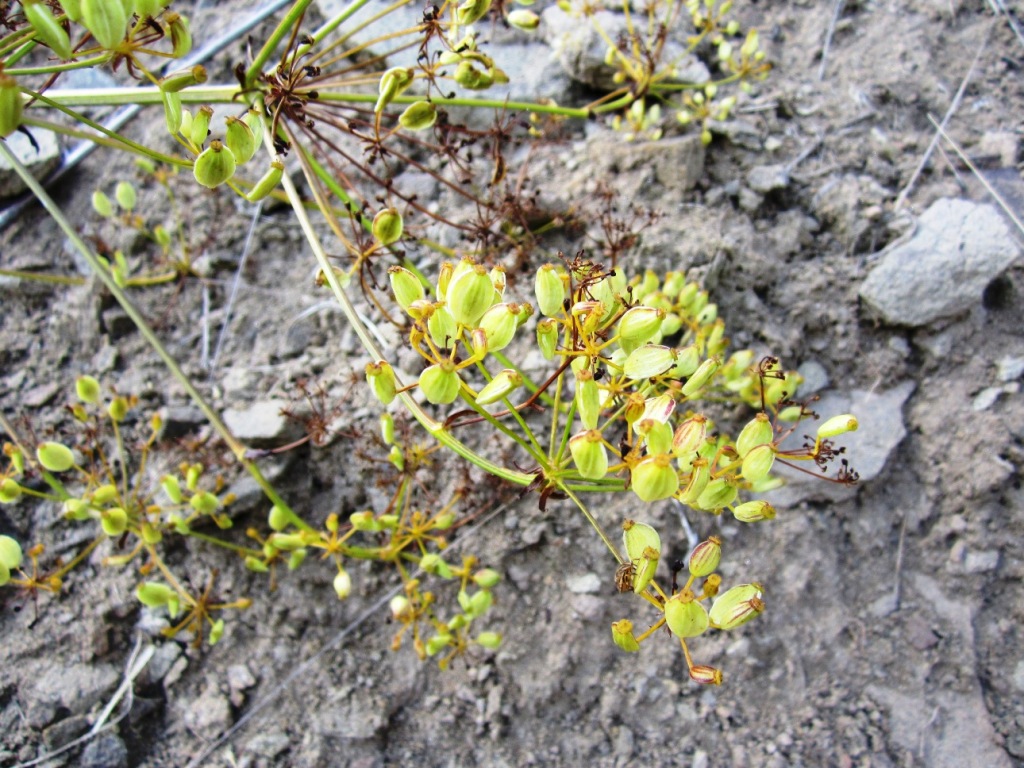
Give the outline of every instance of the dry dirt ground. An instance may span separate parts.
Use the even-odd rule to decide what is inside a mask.
[[[506,638],[497,653],[472,653],[447,671],[388,648],[394,629],[381,606],[397,582],[385,567],[352,568],[357,595],[339,603],[328,570],[313,564],[280,577],[277,592],[216,550],[177,545],[167,558],[198,585],[219,568],[221,589],[255,598],[217,646],[199,651],[157,638],[134,599],[135,571],[100,567],[98,554],[72,573],[59,599],[4,596],[0,627],[0,765],[25,764],[83,735],[119,685],[133,648],[157,645],[119,725],[42,765],[295,766],[350,765],[1010,766],[1024,764],[1024,493],[1020,486],[1024,413],[1018,379],[1024,354],[1024,274],[1019,261],[991,278],[966,309],[913,328],[881,319],[860,300],[859,289],[886,249],[912,237],[915,219],[941,197],[992,202],[978,177],[941,141],[897,209],[944,115],[951,110],[947,130],[986,177],[1000,180],[1020,217],[1024,40],[982,0],[736,2],[741,19],[760,28],[776,70],[722,127],[694,172],[693,143],[672,131],[662,142],[625,145],[601,123],[574,127],[565,141],[536,150],[531,178],[551,200],[574,203],[593,195],[596,178],[663,214],[626,267],[682,268],[707,281],[736,346],[774,352],[809,374],[838,407],[854,401],[869,439],[850,450],[865,479],[854,492],[834,494],[823,482],[784,490],[775,522],[754,526],[690,515],[696,533],[724,538],[723,574],[763,582],[769,608],[754,624],[692,643],[698,660],[724,669],[725,685],[712,689],[690,683],[679,647],[667,637],[630,656],[613,646],[607,627],[625,615],[644,621],[638,605],[613,590],[614,563],[582,518],[565,502],[551,501],[546,510],[457,467],[441,469],[428,488],[475,486],[480,521],[459,543],[505,576],[488,622]],[[200,365],[204,327],[218,334],[252,211],[182,184],[178,192],[194,227],[210,232],[202,250],[203,278],[136,294],[179,360],[222,410],[293,397],[300,378],[323,385],[330,399],[343,402],[346,430],[323,449],[302,448],[267,466],[279,489],[314,521],[380,503],[381,449],[373,437],[378,409],[348,377],[363,366],[353,334],[312,286],[313,262],[288,211],[267,207],[259,218],[222,353],[211,373]],[[96,283],[65,288],[12,280],[2,284],[0,405],[11,420],[27,416],[41,434],[57,423],[74,376],[91,372],[202,431],[183,393]],[[82,269],[43,212],[30,209],[2,234],[4,266],[74,274]],[[88,539],[49,506],[24,503],[0,508],[0,530],[67,558]],[[96,155],[56,192],[83,232],[117,238],[89,212],[89,193],[134,175],[128,160]],[[677,510],[666,503],[643,509],[633,498],[596,505],[599,521],[613,530],[626,515],[648,519],[681,554],[687,547]],[[242,486],[236,526],[261,525],[266,506]],[[207,3],[195,12],[207,34],[231,24],[228,7]],[[587,243],[565,233],[551,245],[571,252]],[[131,131],[163,130],[152,116],[133,124]],[[213,78],[229,76],[234,48]],[[549,56],[546,43],[533,42],[537,61]],[[1005,6],[1023,24],[1024,5]],[[528,279],[511,287],[528,297]]]

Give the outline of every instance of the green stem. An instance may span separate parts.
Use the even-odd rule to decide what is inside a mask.
[[[315,45],[319,43],[369,2],[369,0],[356,0],[345,9],[315,31],[312,35]],[[292,61],[297,61],[299,57],[305,55],[313,46],[302,44],[297,49]]]
[[[105,53],[98,56],[77,61],[45,66],[16,68],[4,68],[5,74],[12,76],[44,75],[73,70],[90,68],[104,64],[111,58],[112,54]]]
[[[263,476],[259,469],[246,455],[246,447],[236,439],[214,409],[205,399],[177,363],[138,310],[99,259],[82,239],[63,212],[38,181],[25,168],[5,142],[0,141],[0,153],[6,160],[87,262],[93,271],[118,302],[146,340],[158,355],[171,373],[181,384],[196,405],[225,442],[236,458],[251,475],[271,502],[280,506],[291,523],[302,530],[313,529],[293,511]]]
[[[578,507],[604,543],[619,563],[625,562],[621,554],[600,525],[580,499],[573,492],[569,486],[560,486],[560,488]]]
[[[4,277],[30,281],[60,285],[82,285],[86,282],[85,278],[55,275],[19,270],[0,269],[0,277]]]
[[[284,38],[292,34],[294,26],[300,23],[307,8],[313,0],[298,0],[280,22],[256,56],[246,72],[244,80],[246,89],[252,88],[279,44]]]

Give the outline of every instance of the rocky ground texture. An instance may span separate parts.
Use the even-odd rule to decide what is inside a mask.
[[[198,582],[219,568],[222,587],[255,598],[217,646],[200,651],[161,638],[134,598],[135,572],[99,567],[99,552],[74,572],[59,599],[4,596],[0,628],[0,765],[105,766],[533,765],[829,766],[1024,766],[1024,399],[1024,271],[1022,267],[1024,62],[1024,4],[967,0],[787,1],[735,4],[741,20],[760,29],[775,70],[702,145],[675,126],[659,142],[626,142],[601,121],[570,127],[566,140],[535,149],[529,176],[545,198],[563,206],[594,200],[598,180],[661,214],[625,268],[680,269],[702,279],[726,319],[734,345],[776,354],[805,374],[805,393],[820,393],[819,413],[856,412],[862,427],[846,444],[863,481],[852,490],[797,478],[773,496],[779,518],[756,527],[691,515],[696,534],[724,538],[723,575],[752,577],[765,585],[769,609],[751,625],[693,643],[699,661],[723,668],[726,684],[715,689],[692,684],[676,643],[646,643],[642,654],[624,655],[611,642],[608,625],[636,608],[614,589],[614,565],[583,519],[565,502],[538,503],[457,468],[441,470],[437,483],[475,486],[483,514],[464,544],[504,576],[489,623],[506,638],[498,653],[473,653],[446,672],[388,647],[394,630],[383,607],[396,581],[382,566],[353,569],[357,595],[337,601],[326,568],[281,575],[276,592],[217,551],[184,546],[169,557]],[[267,462],[267,475],[314,520],[379,503],[372,439],[378,408],[349,375],[364,366],[353,334],[312,285],[314,267],[297,226],[284,209],[263,210],[230,318],[224,312],[253,211],[182,184],[193,225],[211,231],[199,261],[204,277],[139,298],[178,358],[247,441],[287,441],[290,425],[277,416],[305,378],[344,402],[346,429],[322,449],[303,448]],[[27,417],[42,434],[56,422],[75,376],[89,372],[137,395],[184,434],[203,432],[202,419],[98,283],[64,287],[7,279],[0,283],[0,407],[11,420]],[[583,104],[601,82],[592,42],[552,6],[534,37],[497,29],[493,55],[513,78],[509,94]],[[28,208],[0,236],[4,267],[86,274],[45,214]],[[51,507],[24,502],[0,509],[0,530],[69,558],[88,538]],[[101,232],[88,195],[134,173],[128,159],[96,154],[54,191],[85,233]],[[666,503],[642,510],[632,497],[596,508],[603,525],[642,515],[682,552],[688,541],[675,508]],[[203,36],[228,28],[240,3],[201,2],[192,15]],[[87,733],[122,685],[136,653],[144,662],[111,718],[119,724],[50,756]],[[238,478],[237,526],[258,525],[267,512],[255,488]],[[228,322],[229,335],[214,366],[201,359],[203,331]],[[409,173],[424,199],[454,205],[436,185]],[[241,50],[235,45],[210,70],[225,81]],[[144,114],[128,132],[162,131],[161,116]],[[935,130],[948,114],[945,128],[973,168]],[[558,245],[569,252],[588,244],[568,233]]]

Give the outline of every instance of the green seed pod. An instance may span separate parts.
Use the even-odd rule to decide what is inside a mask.
[[[487,269],[481,265],[468,262],[471,267],[453,276],[447,292],[447,303],[449,311],[456,323],[467,328],[477,328],[480,319],[493,303],[494,297],[494,289]]]
[[[137,598],[143,605],[153,608],[160,607],[166,605],[176,594],[172,588],[165,584],[157,582],[145,582],[136,587],[136,594]]]
[[[490,591],[482,590],[474,593],[470,598],[468,608],[465,610],[466,614],[472,618],[478,617],[486,613],[493,603],[493,596]]]
[[[81,22],[92,34],[100,46],[108,50],[115,50],[124,38],[128,25],[129,15],[126,11],[124,5],[116,0],[81,0]]]
[[[711,480],[697,499],[696,506],[700,509],[705,511],[714,512],[730,505],[735,501],[737,494],[737,489],[728,478],[722,477]]]
[[[348,572],[341,568],[333,580],[333,587],[339,599],[344,600],[351,594],[352,588],[352,581]]]
[[[176,136],[182,128],[183,112],[180,96],[176,93],[161,91],[161,97],[164,109],[165,124],[169,133],[173,136]]]
[[[208,635],[208,641],[211,646],[216,645],[222,638],[225,628],[225,623],[223,618],[215,620]]]
[[[173,93],[177,93],[189,87],[202,84],[206,82],[208,78],[207,72],[205,67],[201,65],[196,65],[191,68],[179,70],[171,73],[162,78],[158,83],[160,89],[164,92]]]
[[[654,528],[648,524],[628,519],[622,524],[624,547],[626,551],[627,558],[631,563],[643,558],[645,550],[650,549],[660,555],[661,547],[660,536]]]
[[[212,493],[205,491],[199,491],[194,494],[190,500],[190,506],[197,512],[201,514],[210,515],[214,514],[220,508],[220,503],[217,497]]]
[[[739,505],[732,510],[735,518],[741,522],[750,523],[774,519],[776,515],[776,511],[771,504],[765,501],[755,500]]]
[[[477,405],[487,405],[505,398],[523,384],[523,376],[513,369],[503,369],[486,385],[477,394],[476,401]]]
[[[721,556],[721,539],[715,536],[711,536],[706,540],[698,544],[692,552],[688,561],[688,569],[691,575],[697,578],[702,578],[708,576],[716,570],[719,564]]]
[[[635,494],[643,501],[656,501],[673,496],[679,488],[680,480],[677,472],[671,463],[671,454],[659,454],[653,456],[649,456],[640,461],[632,471],[631,487]]]
[[[477,635],[475,639],[476,643],[485,648],[493,650],[498,648],[502,641],[502,635],[499,633],[491,631],[485,631]]]
[[[695,453],[704,443],[706,439],[707,417],[702,414],[696,414],[680,424],[674,433],[672,444],[672,452],[677,458]]]
[[[149,18],[156,18],[169,3],[168,0],[135,0],[135,11],[141,20]]]
[[[10,570],[4,565],[0,562],[0,586],[3,586],[10,582],[11,575]]]
[[[721,360],[716,357],[711,357],[702,362],[698,368],[682,387],[681,392],[685,397],[693,397],[709,382],[721,365]]]
[[[191,123],[189,134],[192,144],[196,147],[202,147],[206,140],[209,134],[209,126],[214,113],[212,107],[203,105],[191,119]]]
[[[4,478],[0,484],[0,504],[10,504],[15,502],[22,496],[22,487],[12,478]]]
[[[115,215],[112,203],[110,199],[106,194],[99,190],[95,190],[92,194],[91,200],[94,211],[101,216],[105,218],[111,218]]]
[[[629,309],[624,313],[618,324],[619,344],[629,354],[651,340],[660,330],[665,313],[663,310],[645,306],[637,306]]]
[[[434,344],[441,349],[450,348],[458,333],[456,324],[446,306],[442,303],[433,304],[433,311],[427,319],[427,329]]]
[[[607,452],[602,440],[601,433],[594,428],[577,434],[570,438],[569,447],[575,466],[582,477],[597,480],[606,476],[608,469],[608,461]]]
[[[428,639],[424,646],[424,651],[428,657],[432,657],[438,654],[446,647],[451,644],[452,640],[451,636],[447,634],[435,634]]]
[[[483,589],[492,589],[500,582],[501,576],[498,572],[490,568],[485,568],[476,572],[472,577],[475,584]]]
[[[826,439],[835,437],[851,431],[856,431],[859,425],[856,417],[851,414],[843,414],[829,418],[818,427],[817,432],[818,439]]]
[[[256,573],[265,573],[269,571],[269,569],[266,563],[255,556],[250,555],[245,557],[244,563],[245,568]]]
[[[437,553],[429,553],[422,556],[420,562],[420,567],[427,573],[447,579],[452,577],[452,572],[450,567]]]
[[[178,479],[174,476],[168,475],[161,480],[161,485],[165,493],[173,504],[182,504],[183,497]]]
[[[109,504],[119,498],[119,491],[117,486],[113,484],[106,484],[95,489],[91,495],[91,502],[94,506],[101,507]]]
[[[0,72],[0,138],[8,138],[21,124],[23,112],[23,101],[20,90],[14,78]]]
[[[280,505],[274,504],[268,515],[268,523],[270,528],[276,532],[284,531],[289,526],[290,522],[289,518],[285,510]]]
[[[153,545],[159,543],[162,539],[162,532],[155,526],[148,522],[144,522],[140,528],[141,537],[146,544]]]
[[[392,366],[385,361],[367,363],[365,370],[367,381],[371,386],[376,397],[383,405],[389,405],[394,399],[397,393],[397,384]]]
[[[263,118],[260,112],[254,108],[250,108],[245,114],[244,119],[246,123],[252,132],[255,140],[255,148],[257,151],[262,144],[264,136],[264,131],[265,127]]]
[[[539,311],[547,317],[557,317],[562,313],[566,294],[566,288],[562,277],[553,264],[544,264],[537,271],[535,279],[535,294],[537,298]]]
[[[665,616],[667,625],[674,635],[681,638],[689,638],[698,636],[704,633],[709,625],[708,613],[703,604],[695,600],[692,590],[686,589],[672,597],[665,603]]]
[[[506,18],[509,24],[519,29],[526,31],[532,31],[537,29],[540,23],[540,17],[534,12],[524,9],[517,9],[508,13]]]
[[[429,366],[421,375],[419,381],[419,387],[428,401],[436,405],[449,404],[457,398],[461,383],[458,373],[451,362],[446,359],[442,363]]]
[[[419,131],[431,128],[436,122],[438,114],[436,106],[431,101],[417,101],[408,106],[399,117],[399,123],[403,128],[413,131]]]
[[[707,487],[710,480],[710,469],[708,459],[703,457],[693,460],[691,467],[691,472],[690,477],[680,496],[680,500],[686,505],[693,506],[697,504],[699,499]]]
[[[298,534],[285,534],[275,533],[270,537],[269,542],[276,550],[290,552],[301,548],[305,546],[305,542],[302,536]]]
[[[456,8],[456,19],[459,25],[464,26],[472,24],[480,19],[489,12],[492,3],[491,0],[466,0]]]
[[[128,400],[122,396],[117,396],[111,400],[107,408],[107,412],[112,421],[119,423],[123,422],[129,411],[129,407]]]
[[[488,88],[494,84],[494,77],[490,74],[477,69],[470,60],[464,60],[459,63],[452,78],[461,86],[470,90],[483,90]]]
[[[185,17],[175,13],[165,15],[164,20],[168,25],[173,47],[172,54],[174,58],[182,58],[188,54],[192,48],[192,36],[190,31],[188,19]]]
[[[101,527],[106,534],[111,537],[116,537],[121,535],[127,530],[128,518],[126,511],[119,507],[103,510],[100,514],[100,519]]]
[[[6,535],[0,535],[0,565],[4,566],[10,571],[14,570],[20,567],[23,557],[22,549],[19,543],[13,538]]]
[[[229,116],[226,120],[225,138],[224,143],[233,154],[238,165],[248,162],[255,154],[257,146],[255,136],[252,130],[246,122],[237,118]]]
[[[80,20],[82,14],[81,7],[81,0],[59,0],[59,4],[64,11],[70,21],[77,22]]]
[[[681,349],[677,350],[677,357],[669,374],[674,378],[684,378],[692,376],[699,367],[700,363],[700,354],[696,344],[691,344]]]
[[[632,622],[627,619],[619,620],[611,625],[613,642],[622,650],[628,652],[639,652],[639,645],[634,635]]]
[[[644,439],[647,453],[652,455],[657,454],[668,454],[671,450],[673,434],[670,425],[651,418],[643,418],[635,424],[636,433]]]
[[[546,360],[552,360],[555,355],[559,338],[559,331],[560,327],[559,322],[551,318],[545,318],[538,321],[536,330],[538,346],[543,356]]]
[[[379,82],[378,89],[379,96],[374,108],[374,112],[379,114],[402,92],[412,84],[415,73],[413,69],[401,67],[393,67],[383,73]]]
[[[599,387],[592,372],[586,369],[582,369],[576,375],[576,382],[575,401],[577,412],[584,427],[588,430],[596,429],[601,412],[600,393]]]
[[[699,684],[714,685],[721,685],[723,680],[722,672],[718,669],[707,665],[693,665],[689,670],[690,678]]]
[[[771,443],[774,436],[774,431],[770,419],[766,413],[761,412],[745,425],[737,437],[735,446],[738,455],[743,459],[755,446]]]
[[[746,455],[742,463],[742,472],[744,479],[752,483],[757,483],[766,478],[770,472],[775,458],[775,450],[772,445],[767,443],[753,447]]]
[[[446,261],[441,264],[438,273],[438,277],[436,287],[436,295],[439,301],[444,301],[447,297],[447,290],[454,275],[455,267],[451,262]]]
[[[672,313],[667,313],[663,319],[659,330],[662,338],[672,337],[681,330],[683,324],[683,320],[678,314]]]
[[[382,246],[390,246],[401,239],[404,228],[402,215],[394,208],[386,208],[378,212],[374,217],[371,228],[373,236]]]
[[[22,7],[25,16],[35,32],[36,38],[52,49],[61,60],[65,61],[73,57],[68,33],[56,19],[46,4],[35,0],[23,0]]]
[[[266,173],[257,181],[246,195],[246,199],[251,202],[258,202],[269,196],[279,184],[283,176],[284,166],[280,160],[274,160]]]
[[[740,626],[763,612],[765,605],[763,601],[763,589],[760,584],[755,583],[735,586],[720,596],[714,601],[710,613],[710,620],[712,625],[723,630],[730,630]]]
[[[83,375],[76,380],[76,393],[78,397],[82,402],[92,404],[98,403],[101,395],[101,386],[98,380],[91,376]]]
[[[197,182],[208,188],[214,188],[227,181],[233,176],[236,168],[236,162],[233,154],[225,148],[221,142],[216,140],[196,158],[194,165],[194,176]]]
[[[479,327],[485,331],[488,352],[496,352],[505,348],[513,340],[518,324],[518,306],[506,303],[493,305],[484,313],[479,322]]]
[[[632,351],[626,360],[623,369],[626,376],[635,380],[639,380],[661,375],[670,369],[675,362],[676,354],[674,349],[665,346],[651,345],[646,345]]]
[[[396,266],[392,266],[388,270],[390,284],[396,300],[400,307],[408,313],[413,302],[424,299],[426,294],[423,284],[416,275],[409,270]]]
[[[137,197],[135,189],[133,185],[126,181],[121,181],[116,185],[115,192],[115,198],[122,209],[128,212],[133,210],[137,201]]]
[[[63,472],[69,470],[75,465],[74,456],[71,449],[60,443],[51,441],[42,443],[37,449],[36,455],[39,462],[45,469],[51,472]]]

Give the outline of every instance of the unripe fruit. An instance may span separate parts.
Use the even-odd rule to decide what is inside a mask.
[[[21,125],[23,110],[23,102],[20,90],[14,78],[0,72],[0,138],[7,138]]]
[[[230,116],[226,119],[225,144],[232,153],[238,165],[248,162],[256,152],[257,144],[255,136],[251,128],[245,121]]]
[[[569,448],[575,465],[581,476],[588,479],[602,479],[608,472],[608,459],[606,450],[599,431],[592,429],[573,436],[569,442]]]
[[[38,447],[36,453],[39,463],[47,470],[53,472],[64,472],[74,467],[74,455],[69,448],[60,443],[50,441],[42,444]]]
[[[216,140],[196,158],[194,165],[194,176],[197,182],[208,188],[214,188],[227,181],[233,176],[236,168],[236,160],[231,151],[227,150],[221,142]]]
[[[82,20],[83,25],[91,32],[98,43],[104,48],[110,50],[116,49],[124,38],[129,20],[124,5],[116,0],[82,0],[81,4]]]
[[[679,476],[671,462],[671,454],[660,454],[646,457],[633,468],[631,479],[631,488],[642,501],[654,501],[668,498],[674,495],[679,487]]]
[[[34,30],[37,38],[51,48],[61,60],[65,61],[71,58],[72,54],[68,32],[59,24],[47,5],[37,0],[23,0],[22,8],[26,18]]]
[[[698,636],[706,631],[709,625],[708,613],[703,604],[695,600],[692,590],[686,589],[670,598],[665,605],[665,613],[666,623],[671,631],[679,638],[689,638]]]
[[[419,387],[428,401],[436,405],[449,404],[457,398],[460,388],[461,380],[451,361],[445,360],[438,364],[432,365],[423,371],[419,380]]]
[[[408,130],[415,131],[425,130],[431,127],[436,123],[437,117],[437,108],[432,102],[426,101],[417,101],[407,107],[399,117],[399,122],[402,127]]]
[[[453,277],[447,292],[447,304],[453,318],[458,324],[468,328],[477,328],[480,319],[493,303],[494,297],[494,288],[487,269],[480,264],[471,264],[468,268]]]
[[[371,227],[372,233],[377,241],[384,246],[390,246],[401,239],[404,228],[403,219],[400,213],[394,208],[386,208],[378,212],[374,217]]]

